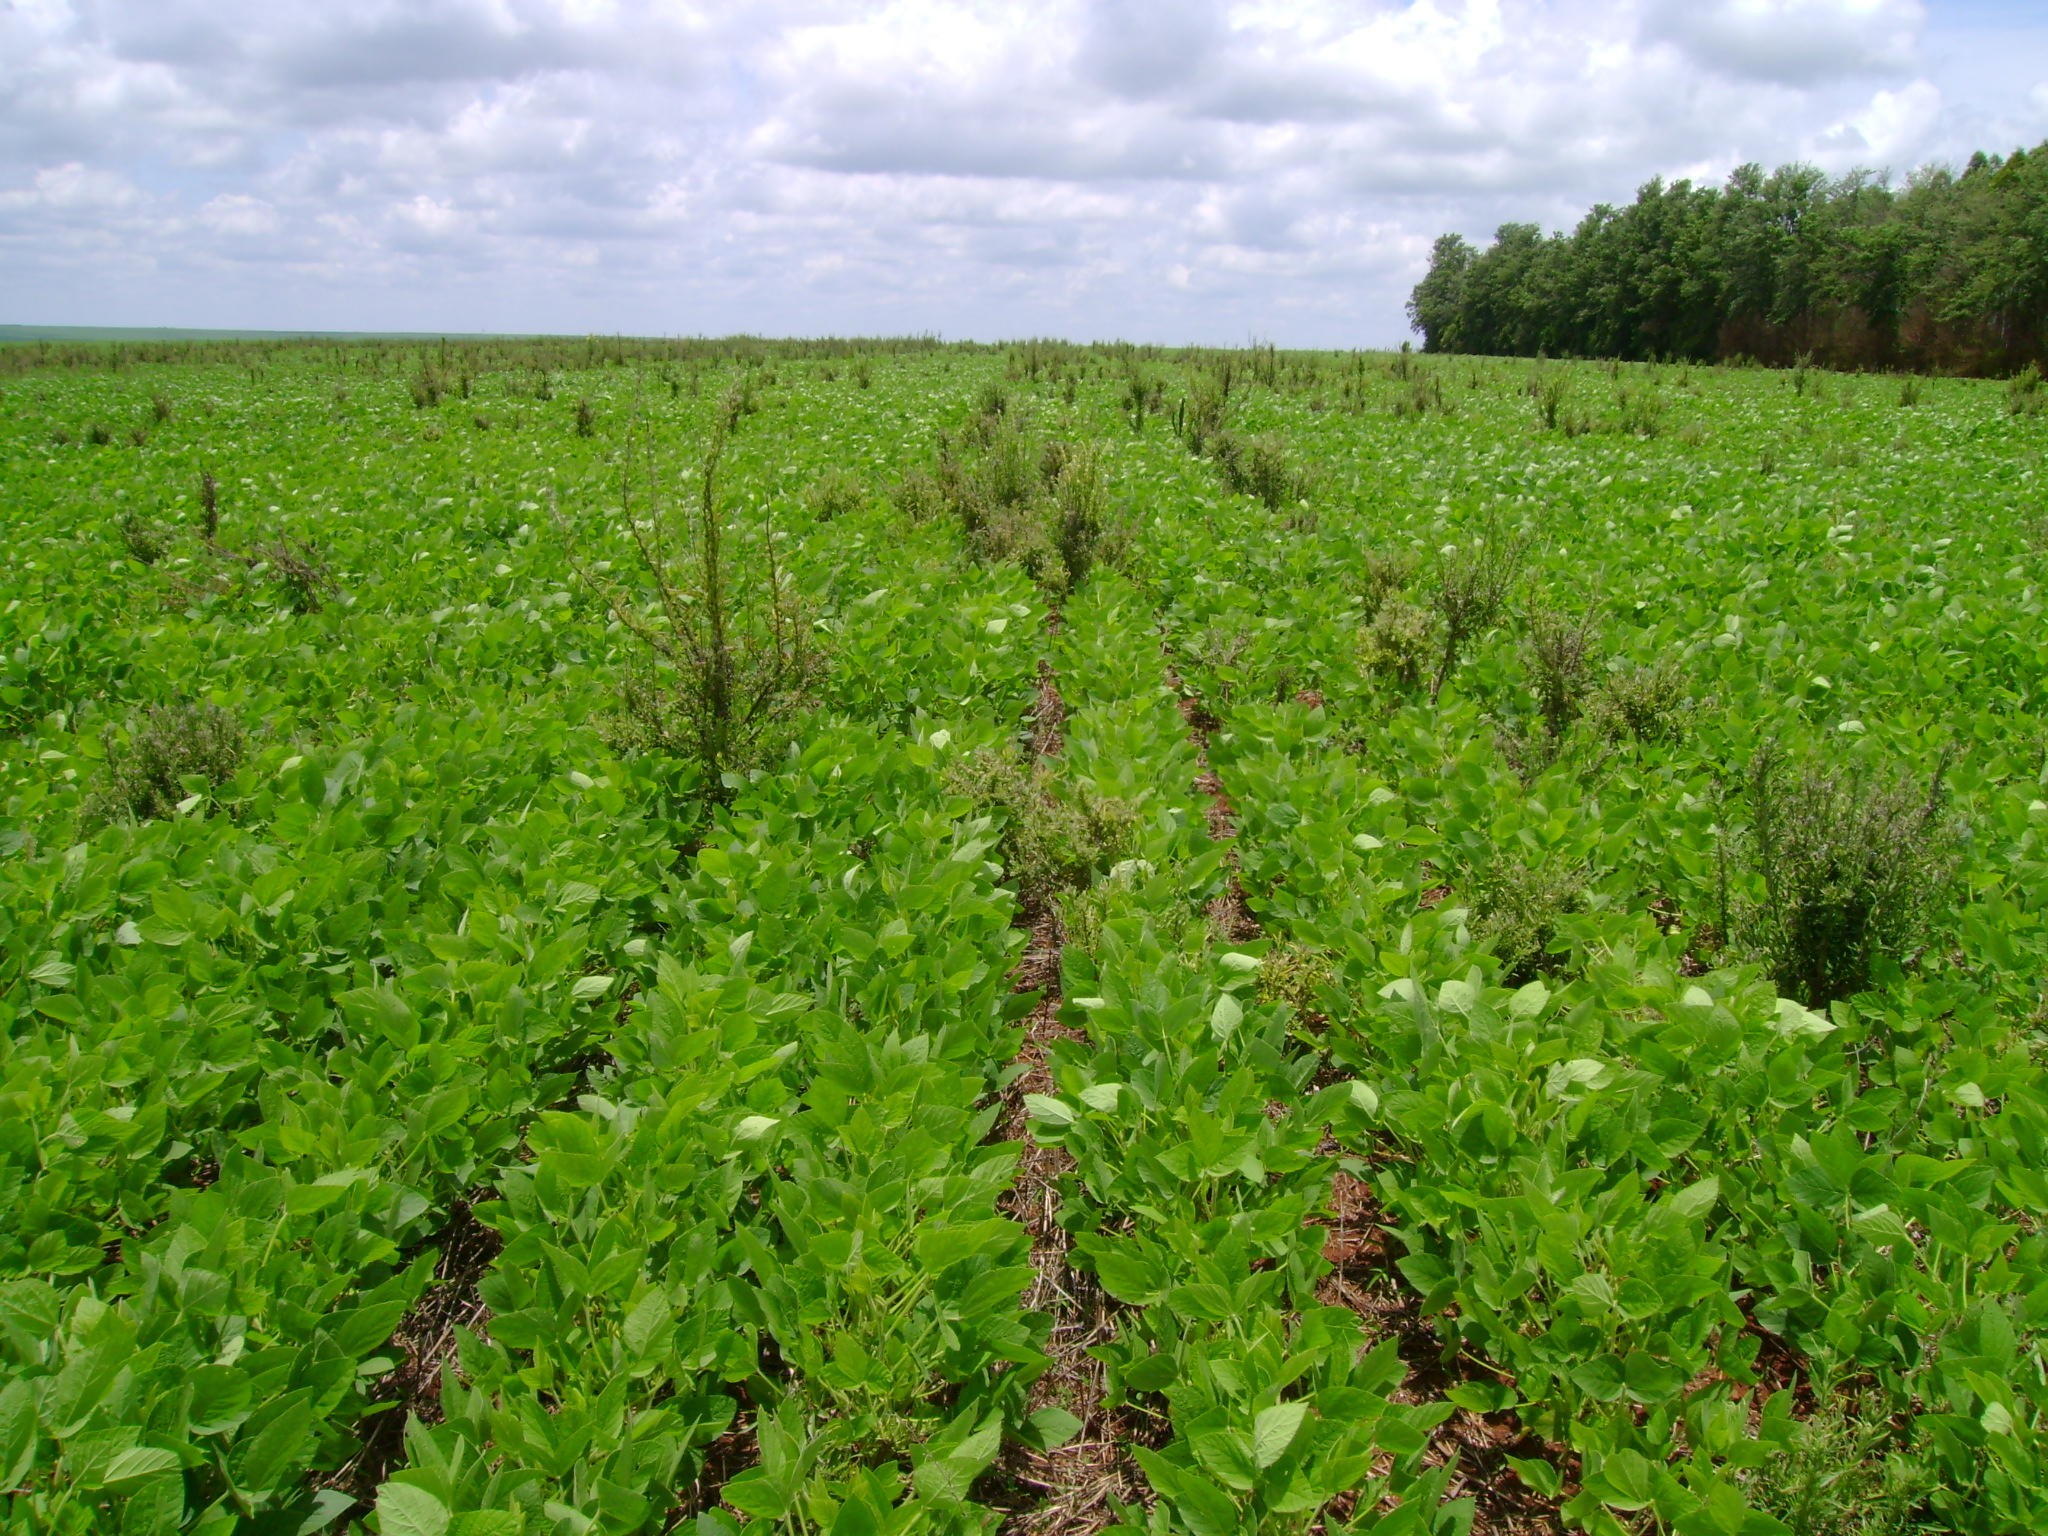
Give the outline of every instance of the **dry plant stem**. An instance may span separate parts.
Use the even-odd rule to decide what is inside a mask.
[[[723,429],[713,436],[700,473],[698,507],[698,574],[703,595],[701,615],[684,602],[683,594],[670,582],[659,583],[656,590],[667,626],[660,631],[642,621],[614,588],[608,595],[613,616],[665,660],[692,663],[708,716],[715,721],[729,721],[732,715],[733,671],[726,611],[722,527],[715,506],[715,480],[727,437]],[[630,462],[621,469],[621,501],[629,530],[649,570],[666,571],[672,567],[659,511],[644,525],[632,516]],[[723,761],[716,750],[706,755],[710,762]]]
[[[717,476],[729,438],[742,413],[739,402],[729,399],[714,429],[697,478],[696,506],[687,518],[685,551],[671,548],[673,531],[659,499],[652,445],[644,433],[630,430],[620,469],[620,506],[641,565],[653,581],[659,618],[650,620],[616,581],[598,578],[570,547],[569,559],[582,581],[600,591],[616,623],[676,674],[674,683],[657,683],[650,697],[652,732],[665,745],[687,752],[701,767],[710,799],[722,799],[728,773],[745,768],[775,719],[797,708],[816,667],[801,615],[780,566],[774,529],[761,530],[761,553],[766,570],[756,575],[734,571],[717,495]],[[648,486],[646,517],[636,516],[635,482]]]

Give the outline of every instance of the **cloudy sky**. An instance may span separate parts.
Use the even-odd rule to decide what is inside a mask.
[[[2010,0],[1013,0],[728,0],[0,0],[0,322],[284,328],[1091,337],[1344,346],[1396,343],[1407,331],[1400,307],[1439,231],[1485,237],[1505,218],[1569,225],[1590,202],[1627,200],[1650,175],[1716,177],[1745,160],[1893,169],[2048,140],[2048,2]]]

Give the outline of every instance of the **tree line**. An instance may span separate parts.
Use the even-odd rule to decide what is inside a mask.
[[[1545,234],[1533,223],[1505,223],[1484,251],[1457,234],[1441,235],[1406,308],[1428,352],[1786,362],[1805,356],[1829,367],[2001,373],[2048,362],[2048,143],[2004,157],[1977,153],[1962,171],[1935,165],[1913,172],[1902,189],[1866,170],[1832,179],[1809,165],[1741,166],[1720,188],[1652,179],[1629,207],[1595,206],[1570,233]]]

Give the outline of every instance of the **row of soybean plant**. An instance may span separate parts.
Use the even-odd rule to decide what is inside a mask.
[[[1316,1087],[1319,1056],[1292,1038],[1287,1010],[1259,999],[1257,943],[1238,949],[1211,928],[1210,908],[1229,888],[1224,849],[1211,835],[1196,748],[1167,685],[1153,609],[1133,584],[1103,573],[1071,608],[1057,649],[1069,716],[1064,773],[1135,808],[1126,858],[1069,906],[1063,982],[1067,1017],[1083,1038],[1053,1045],[1048,1064],[1056,1092],[1027,1101],[1036,1137],[1063,1145],[1076,1161],[1061,1190],[1076,1255],[1119,1305],[1116,1336],[1096,1351],[1152,1501],[1121,1511],[1118,1530],[1137,1532],[1425,1531],[1456,1528],[1470,1510],[1442,1502],[1444,1475],[1419,1470],[1428,1431],[1449,1409],[1391,1402],[1404,1373],[1391,1343],[1369,1349],[1357,1316],[1317,1300],[1332,1161],[1321,1152],[1327,1126],[1358,1121],[1361,1091],[1348,1081]]]

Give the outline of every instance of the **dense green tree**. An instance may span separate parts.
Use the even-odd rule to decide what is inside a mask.
[[[1907,367],[1995,373],[2048,361],[2048,144],[2004,158],[1980,153],[1959,173],[1936,166],[1916,172],[1901,190],[1866,170],[1831,179],[1811,166],[1739,166],[1719,188],[1651,180],[1628,207],[1595,206],[1569,234],[1546,235],[1532,223],[1506,223],[1483,252],[1455,233],[1440,237],[1407,309],[1429,352],[1716,359],[1744,356],[1779,364],[1807,354],[1836,367]]]
[[[1428,273],[1413,291],[1406,307],[1411,323],[1424,337],[1425,351],[1466,351],[1458,326],[1462,311],[1464,277],[1476,254],[1470,243],[1458,234],[1440,235],[1433,245]]]

